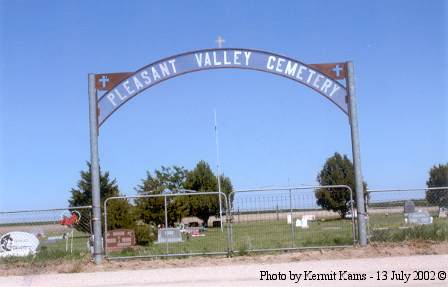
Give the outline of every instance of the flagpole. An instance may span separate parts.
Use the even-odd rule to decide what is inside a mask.
[[[221,189],[220,170],[219,151],[218,131],[217,124],[217,116],[216,109],[214,109],[214,122],[215,138],[216,148],[217,168],[217,179],[218,189],[219,195],[218,193],[219,199],[219,205],[220,223],[221,231],[223,231],[222,209],[221,194]]]

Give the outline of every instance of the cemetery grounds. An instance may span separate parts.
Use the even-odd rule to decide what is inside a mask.
[[[203,264],[225,264],[236,261],[241,262],[304,260],[342,258],[353,256],[369,257],[393,255],[434,254],[448,254],[448,218],[439,216],[439,208],[421,199],[415,201],[416,209],[425,210],[434,218],[432,224],[424,225],[410,225],[405,223],[403,210],[404,200],[384,202],[370,202],[368,208],[368,226],[369,246],[365,248],[358,248],[353,238],[352,218],[341,219],[337,213],[324,210],[292,210],[292,224],[287,222],[290,212],[285,210],[275,211],[240,212],[232,214],[230,222],[225,223],[222,230],[218,227],[209,227],[198,237],[193,237],[185,233],[182,234],[182,242],[170,243],[161,243],[153,242],[146,246],[135,246],[118,251],[109,251],[106,258],[113,259],[131,258],[160,259],[158,260],[107,261],[103,267],[92,266],[88,242],[90,234],[89,220],[83,220],[78,224],[85,224],[84,228],[60,225],[58,220],[22,223],[18,224],[0,224],[0,234],[14,230],[39,233],[41,245],[36,255],[23,258],[0,258],[0,275],[13,274],[52,272],[81,272],[89,269],[85,266],[98,270],[123,266],[178,266]],[[295,219],[304,215],[314,215],[315,219],[308,221],[308,228],[302,228],[294,224]],[[286,252],[293,249],[301,252]],[[221,255],[213,257],[204,255]],[[83,219],[89,219],[87,214]],[[211,217],[210,221],[217,220]]]

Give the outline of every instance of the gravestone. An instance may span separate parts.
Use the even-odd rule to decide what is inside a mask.
[[[292,222],[292,218],[291,214],[287,214],[287,224],[291,224]]]
[[[182,237],[181,232],[179,229],[175,228],[164,228],[158,230],[158,239],[157,243],[169,243],[182,242]]]
[[[106,242],[107,246],[107,249],[113,251],[121,250],[125,248],[131,247],[136,245],[136,240],[134,230],[128,229],[118,229],[116,230],[112,230],[107,232]]]
[[[297,219],[295,225],[300,228],[305,229],[309,228],[308,223],[308,218],[304,216],[303,216],[301,220],[299,219]]]
[[[415,205],[413,201],[409,200],[407,201],[405,201],[404,206],[404,213],[405,215],[410,213],[414,213],[415,211]]]
[[[407,223],[410,224],[424,225],[428,224],[432,224],[433,220],[428,211],[424,210],[421,210],[407,214]]]

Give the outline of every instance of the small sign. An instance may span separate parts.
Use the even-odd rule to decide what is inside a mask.
[[[39,240],[35,235],[26,232],[14,231],[15,232],[10,232],[3,235],[0,239],[0,257],[17,256],[26,256],[30,255],[35,254],[37,249],[39,245]]]
[[[107,232],[107,236],[106,241],[108,251],[109,250],[115,251],[134,246],[136,245],[136,242],[134,230],[128,229],[118,229],[116,230],[112,230]]]
[[[157,243],[169,243],[182,242],[182,237],[181,232],[179,229],[175,228],[164,228],[158,230],[158,239]]]

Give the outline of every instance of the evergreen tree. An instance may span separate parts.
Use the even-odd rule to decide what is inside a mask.
[[[199,161],[194,169],[187,174],[185,185],[186,188],[200,192],[214,192],[218,191],[218,184],[216,176],[213,173],[208,163],[204,161]],[[219,195],[200,195],[198,196],[190,196],[188,201],[190,214],[196,216],[204,222],[207,226],[209,217],[213,215],[218,216],[219,214]],[[230,179],[224,176],[220,176],[221,186],[221,191],[228,196],[232,192],[233,188]],[[221,198],[222,202],[222,211],[224,215],[226,205],[223,198]]]
[[[429,174],[429,178],[426,183],[428,187],[444,187],[448,186],[448,163],[444,164],[435,165],[430,169]],[[440,190],[426,190],[426,198],[429,203],[434,204],[439,206],[448,207],[448,189],[444,189]]]
[[[114,229],[119,228],[129,228],[133,225],[132,208],[125,200],[110,200],[108,208],[108,230],[112,228]],[[71,196],[69,200],[69,206],[72,207],[92,205],[92,196],[91,173],[91,164],[87,161],[87,170],[81,171],[80,174],[81,178],[78,182],[76,187],[70,190]],[[118,185],[116,179],[111,179],[108,171],[103,173],[100,169],[100,205],[102,217],[104,219],[104,212],[103,208],[105,200],[110,197],[120,196]],[[91,219],[82,209],[78,210],[82,215],[80,222],[74,227],[77,229],[84,232],[91,232],[90,219]],[[77,210],[74,208],[70,208],[70,210]]]
[[[352,163],[346,155],[343,156],[336,152],[333,156],[327,159],[322,169],[317,176],[317,180],[321,186],[330,185],[347,185],[352,189],[353,193],[354,206],[356,206],[356,194],[355,183],[354,168]],[[347,213],[350,211],[350,193],[347,189],[339,188],[324,188],[316,190],[315,195],[317,199],[317,204],[326,210],[330,210],[339,213],[341,218],[345,218]],[[363,182],[364,194],[367,194],[367,184]]]

